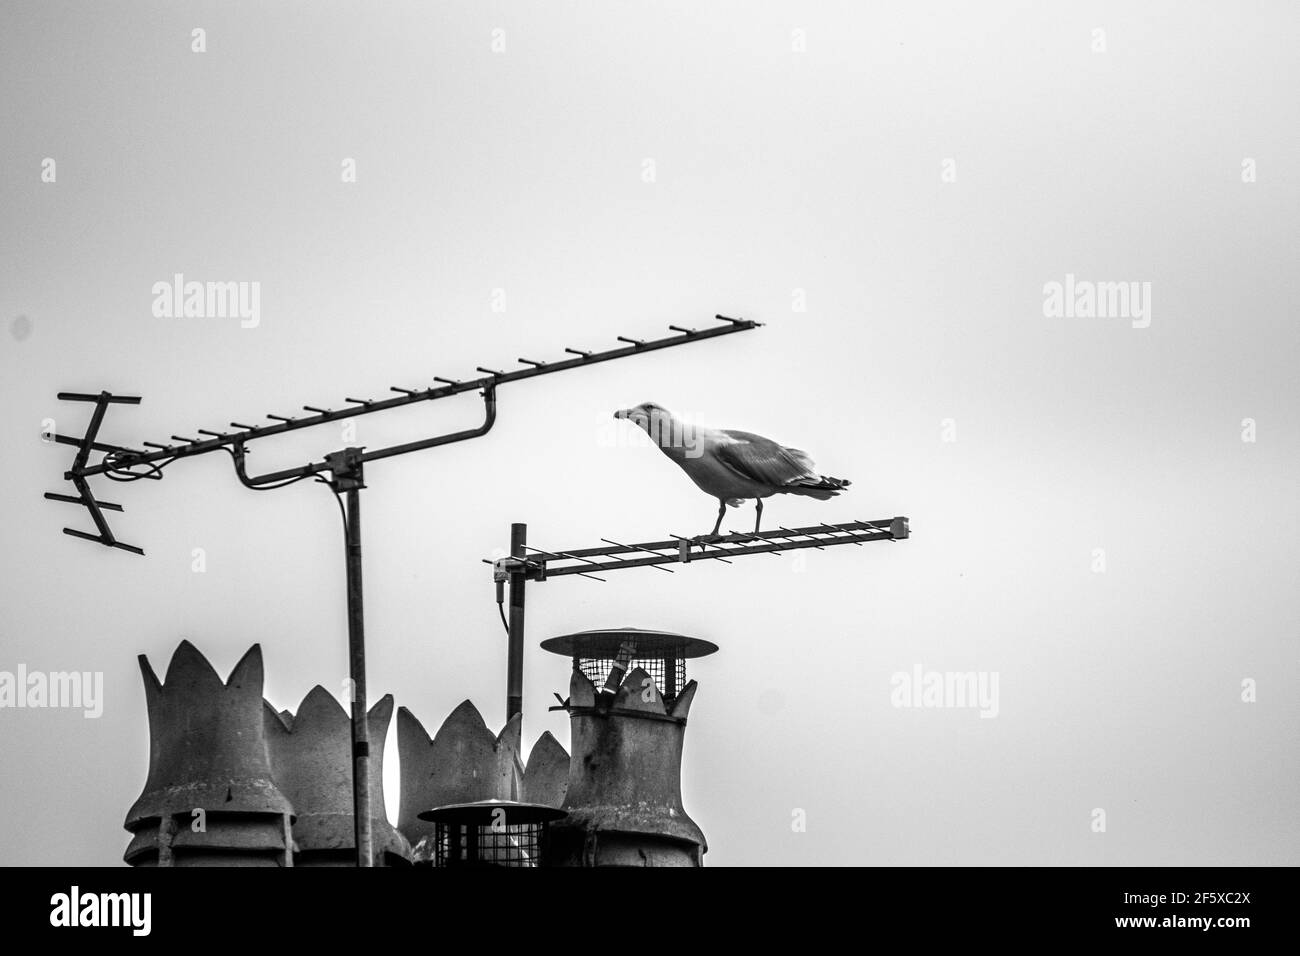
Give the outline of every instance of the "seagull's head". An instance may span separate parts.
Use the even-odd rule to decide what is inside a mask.
[[[653,437],[661,432],[663,426],[671,423],[673,419],[671,412],[664,408],[652,402],[646,402],[634,407],[619,410],[614,413],[614,418],[627,420],[633,423]]]

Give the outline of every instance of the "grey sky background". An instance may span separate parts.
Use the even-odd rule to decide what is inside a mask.
[[[701,682],[686,740],[685,805],[710,839],[709,864],[1235,864],[1300,862],[1297,356],[1297,9],[1294,4],[543,3],[84,4],[7,2],[0,12],[0,436],[3,442],[0,669],[104,671],[105,712],[0,710],[0,863],[119,864],[128,838],[120,823],[145,781],[148,743],[138,652],[162,674],[179,639],[189,637],[225,677],[252,642],[263,644],[269,700],[292,710],[317,682],[339,694],[347,669],[340,521],[330,494],[313,484],[257,495],[239,486],[224,455],[175,464],[162,481],[98,487],[128,509],[112,525],[144,558],[68,538],[60,528],[90,526],[81,509],[49,502],[72,452],[38,440],[43,418],[80,434],[86,409],[54,401],[60,389],[142,394],[143,404],[111,410],[103,436],[130,444],[449,377],[666,331],[723,312],[769,323],[763,330],[502,388],[498,426],[487,438],[371,466],[364,501],[369,681],[434,729],[466,697],[500,730],[506,650],[485,558],[507,545],[510,521],[528,521],[531,543],[552,549],[705,532],[715,508],[671,463],[609,420],[613,410],[649,399],[713,425],[750,429],[811,452],[824,472],[855,481],[839,500],[770,499],[771,525],[910,516],[912,540],[686,569],[545,582],[530,589],[525,743],[549,728],[568,746],[567,719],[544,709],[568,684],[568,663],[535,647],[555,633],[626,624],[697,634],[723,647],[690,671]],[[890,674],[923,668],[999,672],[1000,715],[891,707]],[[151,286],[179,272],[192,279],[261,282],[261,320],[154,318]],[[1044,318],[1043,286],[1065,278],[1152,283],[1152,320]],[[356,443],[375,446],[478,423],[477,398],[357,422]],[[348,444],[329,426],[295,440],[255,446],[255,469],[284,467]],[[1107,833],[1090,832],[1092,809],[1107,810]],[[339,181],[344,158],[356,159],[357,183]],[[190,52],[193,28],[206,29],[207,52]],[[57,182],[41,182],[43,158],[57,160]],[[1240,701],[1245,678],[1257,680],[1257,703]],[[752,504],[723,527],[750,528]]]

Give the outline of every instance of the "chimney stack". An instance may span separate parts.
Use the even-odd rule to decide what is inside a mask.
[[[684,660],[716,651],[711,643],[664,632],[627,629],[592,631],[547,640],[542,647],[574,658],[567,710],[570,714],[572,758],[563,809],[567,815],[550,826],[548,863],[560,866],[701,866],[707,847],[704,835],[682,806],[680,774],[686,719],[698,684],[685,682]]]

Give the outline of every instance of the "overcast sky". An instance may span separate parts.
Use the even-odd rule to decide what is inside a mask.
[[[119,864],[128,838],[121,821],[146,779],[148,736],[137,653],[162,674],[178,641],[189,637],[225,677],[252,642],[263,644],[269,700],[292,710],[317,682],[339,694],[347,669],[341,536],[336,505],[318,484],[255,495],[239,486],[224,455],[177,463],[162,481],[96,488],[128,509],[111,524],[144,558],[62,535],[90,525],[82,510],[40,499],[62,487],[72,450],[39,441],[43,419],[78,434],[87,410],[54,400],[60,389],[143,395],[142,405],[111,410],[102,435],[128,445],[452,377],[662,333],[722,313],[764,321],[762,330],[501,388],[499,422],[487,438],[372,465],[363,499],[369,688],[410,708],[431,732],[466,697],[498,731],[504,706],[505,646],[485,557],[507,546],[510,521],[528,521],[530,542],[553,550],[708,531],[716,506],[667,460],[610,420],[613,410],[649,400],[712,425],[753,430],[812,453],[824,473],[854,480],[836,501],[774,497],[763,516],[773,526],[909,515],[913,539],[681,569],[551,580],[530,589],[524,740],[549,729],[568,746],[567,718],[545,709],[568,685],[568,663],[535,646],[556,633],[628,624],[712,639],[722,652],[690,668],[700,684],[686,738],[685,805],[710,839],[709,864],[1235,864],[1300,862],[1300,718],[1297,361],[1297,6],[1283,1],[1253,4],[463,3],[6,3],[0,13],[0,484],[0,669],[103,671],[104,712],[0,709],[0,863]],[[998,674],[998,713],[893,706],[891,676],[915,669]],[[174,277],[261,284],[258,320],[156,317],[152,287]],[[1147,316],[1049,316],[1044,287],[1068,278],[1148,288]],[[357,423],[355,443],[375,447],[478,423],[473,396]],[[255,470],[289,466],[351,443],[330,425],[294,441],[257,444]],[[723,527],[750,527],[752,505]]]

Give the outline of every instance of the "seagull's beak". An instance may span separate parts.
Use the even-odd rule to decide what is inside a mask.
[[[629,409],[621,409],[623,410],[618,410],[614,413],[613,418],[617,420],[620,419],[624,419],[628,418],[629,413]]]

